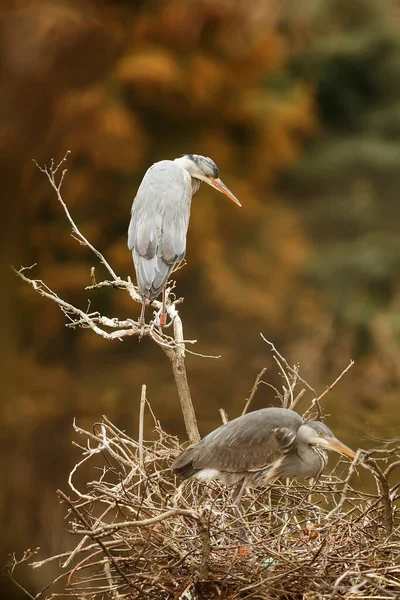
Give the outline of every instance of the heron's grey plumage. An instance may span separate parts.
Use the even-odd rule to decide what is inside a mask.
[[[156,163],[148,169],[142,181],[132,206],[131,219],[128,231],[128,246],[132,253],[140,292],[144,298],[153,299],[159,295],[167,281],[175,264],[184,258],[186,249],[186,236],[189,222],[192,193],[192,180],[188,172],[173,161],[165,160]]]
[[[141,183],[133,203],[128,233],[128,247],[132,252],[139,290],[144,300],[152,300],[160,294],[166,284],[175,264],[184,258],[186,250],[186,238],[189,221],[192,195],[199,189],[202,180],[226,195],[236,203],[241,204],[219,178],[218,168],[210,158],[193,154],[187,154],[172,161],[168,160],[157,162],[148,169]]]
[[[345,453],[350,456],[354,456],[353,451],[337,440],[327,426],[317,421],[305,421],[294,411],[282,408],[264,408],[237,418],[221,426],[201,440],[197,445],[185,449],[172,464],[173,471],[185,479],[192,477],[207,480],[217,478],[229,486],[241,482],[246,487],[256,487],[279,477],[290,477],[309,478],[318,476],[327,464],[326,448]]]

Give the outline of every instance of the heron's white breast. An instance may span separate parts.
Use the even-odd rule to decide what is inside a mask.
[[[199,480],[207,482],[209,482],[218,477],[219,473],[218,469],[214,469],[206,468],[199,471],[194,477]]]

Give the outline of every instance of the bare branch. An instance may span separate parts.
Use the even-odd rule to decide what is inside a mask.
[[[257,391],[263,377],[267,369],[265,366],[257,376],[254,384],[252,388],[249,396],[246,400],[246,401],[245,405],[241,414],[243,415],[247,413],[249,407]]]
[[[155,342],[165,353],[170,359],[188,436],[192,443],[200,439],[195,413],[187,380],[185,361],[185,353],[197,354],[185,349],[186,344],[193,344],[195,340],[184,340],[182,321],[175,306],[183,300],[174,298],[172,303],[168,296],[175,284],[172,284],[167,292],[167,311],[173,328],[174,336],[168,336],[158,326],[158,318],[147,324],[140,324],[136,321],[129,319],[110,318],[96,313],[88,313],[62,299],[42,281],[29,278],[25,275],[25,271],[33,267],[22,267],[18,270],[13,269],[16,274],[42,296],[56,303],[68,319],[67,326],[73,328],[77,327],[88,328],[105,339],[122,341],[126,337],[137,336],[141,337],[146,336]],[[57,180],[57,174],[62,166],[66,162],[69,151],[57,165],[52,158],[50,166],[41,167],[35,162],[40,171],[45,174],[55,192],[57,197],[72,228],[73,237],[86,246],[93,252],[111,275],[112,281],[96,282],[95,270],[93,266],[90,273],[91,285],[86,288],[91,290],[109,287],[126,290],[134,302],[142,303],[142,298],[128,276],[127,281],[120,279],[105,258],[87,239],[80,231],[73,219],[61,194],[62,182],[67,171],[65,168]],[[156,310],[161,310],[161,303],[155,300],[150,303]]]
[[[307,381],[306,381],[300,377],[295,369],[289,365],[287,361],[277,350],[273,343],[266,339],[262,333],[260,333],[261,338],[271,347],[271,351],[277,358],[283,362],[285,366],[291,374],[296,376],[313,394],[316,398],[316,392],[314,388],[309,385]]]
[[[101,253],[85,238],[76,225],[70,214],[70,213],[61,195],[61,189],[64,177],[68,169],[63,170],[60,178],[58,182],[56,180],[56,175],[60,167],[67,159],[70,153],[68,150],[63,159],[59,162],[57,166],[54,166],[54,162],[52,158],[50,167],[46,166],[42,167],[35,161],[34,161],[39,170],[46,175],[56,194],[57,198],[63,209],[72,228],[72,230],[76,237],[94,253],[109,272],[113,280],[118,280],[118,278],[114,271]]]
[[[139,463],[141,468],[143,468],[143,442],[144,420],[144,412],[147,399],[146,398],[146,385],[143,383],[141,391],[140,405],[139,422],[139,434],[138,438],[139,442]]]
[[[318,396],[315,400],[315,401],[319,401],[329,392],[330,392],[333,388],[342,378],[350,369],[354,364],[354,360],[350,360],[349,364],[341,373],[331,385],[327,386],[326,390]]]

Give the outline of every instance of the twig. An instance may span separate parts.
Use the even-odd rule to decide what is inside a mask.
[[[298,375],[297,371],[289,365],[286,359],[280,354],[276,348],[273,343],[266,339],[262,333],[260,333],[261,338],[271,347],[271,351],[282,361],[291,374],[295,375],[313,394],[315,396],[316,396],[316,392],[314,388],[309,385],[307,381],[306,381]]]
[[[219,408],[219,412],[221,417],[222,423],[225,424],[229,421],[227,413],[225,409],[223,408]]]
[[[282,374],[285,379],[287,384],[287,388],[283,387],[284,392],[283,403],[283,407],[286,408],[288,407],[288,398],[290,394],[291,400],[291,405],[293,402],[293,391],[291,383],[283,367],[276,356],[272,356],[278,366]],[[295,374],[297,380],[297,372],[294,368],[293,370]],[[295,386],[295,382],[294,380],[294,384]]]
[[[366,466],[374,473],[376,479],[379,483],[383,508],[385,532],[388,537],[392,533],[393,527],[393,516],[392,503],[388,478],[378,465],[376,461],[372,462],[371,458],[366,458],[363,465]]]
[[[313,401],[317,402],[321,400],[326,394],[330,392],[333,388],[342,378],[350,369],[354,364],[354,360],[350,360],[349,364],[341,373],[331,385],[327,386],[323,393],[322,393]]]
[[[111,562],[107,561],[104,564],[104,570],[107,580],[109,584],[110,592],[111,595],[114,600],[120,600],[122,597],[115,588],[115,585],[112,576],[110,567],[110,563]]]
[[[210,536],[207,522],[201,520],[199,526],[199,536],[201,540],[202,546],[202,552],[201,561],[199,569],[199,575],[200,579],[206,580],[209,575],[208,563],[210,555]]]
[[[328,520],[336,513],[341,509],[346,499],[346,496],[349,488],[350,480],[354,472],[356,466],[362,454],[362,450],[358,449],[355,456],[350,465],[348,471],[347,475],[344,481],[344,484],[340,500],[336,506],[326,515],[326,520]]]
[[[261,381],[267,369],[264,367],[258,374],[256,378],[255,382],[252,388],[249,396],[246,400],[246,401],[245,405],[241,414],[243,415],[247,413],[249,407],[257,391]]]
[[[5,567],[5,569],[9,577],[18,588],[27,596],[32,600],[35,600],[35,597],[23,586],[14,578],[14,573],[16,566],[28,560],[35,554],[36,554],[37,550],[33,551],[33,552],[29,550],[25,552],[20,560],[15,559],[17,558],[13,554],[10,564]]]
[[[295,407],[304,395],[306,392],[305,388],[302,388],[293,401],[289,407],[293,411]]]
[[[103,552],[109,559],[118,573],[127,584],[129,588],[133,587],[136,588],[137,586],[132,583],[112,557],[107,547],[103,544],[102,540],[96,538],[96,541],[99,545],[103,551]],[[69,506],[73,513],[77,516],[78,520],[82,522],[85,527],[90,528],[90,526],[88,522],[82,514],[78,511],[76,507],[73,503],[61,490],[57,490],[57,495]],[[89,530],[87,534],[92,538],[92,534]]]
[[[321,411],[320,400],[333,389],[333,388],[342,378],[353,365],[355,361],[351,360],[349,364],[341,373],[332,384],[327,387],[318,397],[312,399],[311,405],[305,412],[301,417],[306,418],[314,407],[315,405],[317,409],[317,418],[320,419],[322,413]]]
[[[144,411],[146,403],[146,385],[143,383],[141,391],[140,405],[139,422],[139,435],[138,439],[139,443],[139,464],[142,469],[143,467],[143,441],[144,419]]]
[[[119,279],[109,264],[101,253],[85,238],[76,225],[70,214],[68,209],[61,195],[61,189],[64,177],[68,169],[64,169],[57,184],[55,177],[60,167],[67,159],[70,153],[68,150],[64,157],[57,166],[54,166],[53,160],[50,167],[45,166],[41,167],[34,159],[34,162],[39,170],[46,175],[57,196],[57,198],[63,208],[69,222],[70,222],[73,232],[78,238],[85,245],[98,257],[100,261],[106,268],[114,280],[118,280]]]
[[[86,535],[98,540],[99,536],[105,535],[125,528],[142,527],[152,525],[176,515],[186,516],[197,521],[200,519],[197,514],[190,510],[180,509],[172,509],[153,518],[134,521],[121,522],[103,526],[93,530],[89,529],[85,530],[80,529],[73,532],[73,533]]]

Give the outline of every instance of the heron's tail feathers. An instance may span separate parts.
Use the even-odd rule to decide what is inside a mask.
[[[172,472],[178,475],[184,480],[188,479],[197,473],[199,469],[194,469],[192,461],[193,457],[195,448],[191,448],[189,447],[182,452],[175,460],[172,465]]]
[[[137,253],[134,248],[132,252],[136,273],[139,290],[142,296],[150,300],[157,298],[166,284],[171,273],[174,265],[169,265],[159,256],[155,256],[149,260]]]

